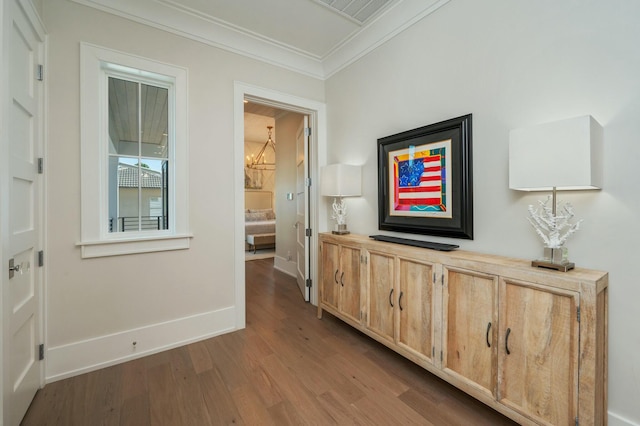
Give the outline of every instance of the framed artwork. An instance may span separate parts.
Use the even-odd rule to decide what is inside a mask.
[[[473,239],[473,193],[472,170],[472,114],[437,123],[378,139],[378,208],[379,229],[392,231],[468,239]]]

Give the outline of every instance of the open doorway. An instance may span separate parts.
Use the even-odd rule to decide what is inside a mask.
[[[244,148],[245,106],[253,104],[258,108],[269,107],[278,111],[282,117],[275,113],[274,130],[276,149],[276,159],[280,155],[279,144],[283,137],[284,127],[293,127],[292,135],[294,143],[290,152],[293,158],[293,177],[298,175],[297,165],[295,161],[298,155],[296,149],[295,141],[297,128],[303,128],[302,133],[307,141],[307,152],[304,160],[307,176],[303,182],[308,204],[305,213],[307,220],[303,227],[295,216],[300,211],[295,206],[300,190],[294,185],[291,190],[276,188],[274,205],[277,218],[280,203],[290,204],[294,214],[291,221],[283,223],[285,230],[288,226],[293,232],[293,248],[278,251],[279,231],[276,231],[276,256],[282,257],[286,261],[290,257],[295,267],[291,275],[295,276],[298,272],[296,240],[298,236],[297,232],[302,230],[306,240],[306,244],[308,264],[304,271],[306,278],[303,285],[309,289],[301,296],[302,300],[306,297],[312,304],[317,304],[317,290],[314,285],[317,280],[316,262],[317,254],[317,226],[314,230],[314,224],[319,223],[319,213],[316,205],[317,190],[313,184],[316,180],[319,165],[325,163],[325,135],[326,109],[324,104],[274,91],[236,82],[234,101],[234,143],[236,148],[234,180],[240,185],[236,191],[235,209],[237,213],[235,229],[236,233],[235,267],[236,277],[236,327],[242,329],[245,325],[245,283],[244,252],[246,240],[244,225],[244,174],[247,161]],[[307,118],[307,125],[299,126],[299,120]],[[297,121],[292,119],[287,125],[285,119],[296,116]],[[276,166],[275,180],[279,180],[279,170]]]
[[[273,257],[274,268],[297,279],[303,300],[310,301],[310,289],[307,285],[310,279],[307,275],[309,268],[309,237],[307,233],[309,222],[308,160],[309,120],[308,115],[262,103],[252,99],[246,99],[244,109],[244,143],[245,165],[244,169],[245,229],[245,261]]]

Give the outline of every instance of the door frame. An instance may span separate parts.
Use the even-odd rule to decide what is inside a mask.
[[[310,253],[311,259],[310,263],[312,284],[311,293],[311,304],[318,305],[318,273],[317,269],[318,243],[318,232],[324,230],[325,226],[319,224],[327,224],[327,212],[319,210],[319,173],[320,167],[326,164],[326,147],[327,143],[326,126],[326,105],[320,102],[241,82],[234,81],[234,220],[235,242],[234,246],[235,328],[240,329],[246,327],[244,232],[244,110],[244,98],[280,109],[301,113],[309,116],[309,124],[311,128],[309,175],[311,180],[310,195],[312,206],[309,213],[310,224],[312,231]]]
[[[39,113],[37,152],[34,152],[34,157],[43,157],[45,165],[38,192],[35,196],[39,198],[40,206],[38,216],[34,218],[40,229],[38,237],[40,248],[46,251],[47,203],[46,191],[47,127],[46,105],[47,101],[48,81],[46,77],[47,65],[48,38],[40,16],[30,0],[0,0],[0,146],[0,306],[5,307],[4,289],[8,287],[9,235],[9,198],[8,153],[9,149],[8,134],[6,123],[10,120],[8,103],[10,92],[9,72],[7,56],[10,48],[7,32],[13,25],[11,8],[15,2],[31,25],[41,44],[40,58],[34,58],[34,65],[41,64],[44,68],[44,81],[33,89],[39,91],[40,101],[37,107]],[[4,347],[5,336],[9,326],[4,320],[4,315],[0,314],[0,401],[0,423],[8,423],[11,408],[5,405],[9,402],[6,387],[10,376],[6,369],[8,362],[5,356],[7,348]],[[47,344],[46,337],[46,269],[34,265],[34,277],[39,294],[39,343],[44,343],[46,355]],[[46,357],[39,364],[39,387],[45,385]]]

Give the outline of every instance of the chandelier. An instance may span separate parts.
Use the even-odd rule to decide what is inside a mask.
[[[267,126],[268,132],[268,138],[257,155],[252,154],[251,156],[247,156],[247,163],[246,167],[250,169],[263,170],[275,170],[275,142],[272,138],[272,132],[273,126]],[[274,158],[273,162],[267,162],[265,155],[268,147],[272,149],[274,154]]]

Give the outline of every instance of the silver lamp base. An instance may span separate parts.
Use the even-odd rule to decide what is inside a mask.
[[[544,258],[539,260],[532,261],[532,266],[556,270],[566,272],[575,268],[575,264],[568,261],[567,249],[564,247],[559,248],[544,248]]]
[[[350,234],[350,232],[351,231],[347,230],[347,225],[345,224],[337,224],[336,227],[336,229],[332,231],[332,234],[343,235]]]

